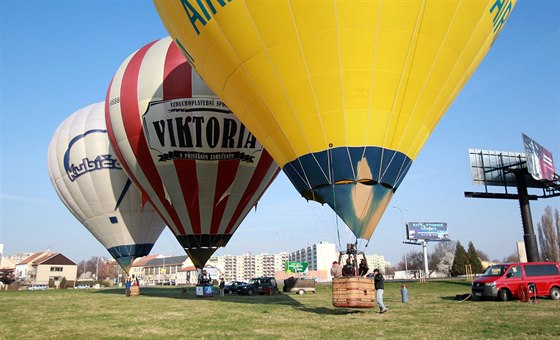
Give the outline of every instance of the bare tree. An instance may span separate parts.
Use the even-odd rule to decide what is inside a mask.
[[[476,252],[478,256],[481,261],[489,261],[490,259],[488,255],[483,251],[479,249],[476,249]]]
[[[102,280],[115,278],[117,276],[116,272],[114,268],[115,264],[115,260],[108,260],[103,257],[96,257],[94,256],[88,260],[82,261],[78,264],[78,277],[84,279],[91,279],[93,274],[97,273],[96,281],[98,279]]]
[[[414,278],[418,278],[424,267],[423,264],[423,251],[412,251],[407,253],[407,265],[408,271],[413,273]],[[405,270],[404,255],[397,266],[398,270]]]
[[[560,260],[560,243],[559,245],[560,219],[558,209],[555,209],[554,216],[551,206],[546,206],[544,215],[541,217],[541,221],[537,223],[538,229],[538,235],[540,250],[540,256],[542,260],[548,261],[559,262]]]
[[[519,262],[519,257],[517,253],[518,252],[515,252],[511,254],[503,259],[503,261],[504,263]]]

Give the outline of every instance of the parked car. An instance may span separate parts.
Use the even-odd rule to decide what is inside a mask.
[[[260,277],[249,280],[247,284],[240,285],[237,290],[239,295],[249,295],[258,294],[263,295],[267,293],[272,294],[278,292],[277,282],[274,277]]]
[[[31,284],[33,285],[29,287],[28,290],[44,290],[48,289],[48,286],[45,284]]]
[[[224,289],[224,293],[226,294],[230,294],[237,293],[240,286],[246,284],[246,282],[238,281],[233,281],[225,285]]]
[[[523,290],[527,291],[531,288],[535,290],[534,296],[548,296],[554,300],[560,299],[560,264],[552,262],[531,262],[529,263],[518,263],[500,264],[494,265],[488,268],[481,277],[477,278],[472,284],[472,295],[476,297],[485,298],[498,298],[499,300],[506,301],[516,297],[520,297]]]
[[[306,294],[304,293],[309,292],[315,293],[316,291],[315,284],[315,280],[311,279],[290,277],[290,278],[284,280],[284,284],[283,289],[284,292],[295,292],[300,295]]]
[[[79,285],[74,287],[74,289],[87,289],[92,288],[89,285],[85,284],[81,284]]]

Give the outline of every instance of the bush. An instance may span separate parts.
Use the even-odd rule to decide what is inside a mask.
[[[67,281],[65,277],[63,277],[60,282],[59,288],[61,289],[65,289],[66,287],[66,285]]]

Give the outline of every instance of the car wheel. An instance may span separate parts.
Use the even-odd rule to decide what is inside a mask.
[[[500,301],[508,301],[510,298],[510,294],[508,290],[506,289],[501,289],[498,294],[498,297]]]
[[[559,300],[560,298],[560,288],[556,287],[552,287],[550,291],[550,298],[553,300]]]
[[[229,295],[232,295],[233,293],[232,289],[231,291],[230,289],[228,292]]]
[[[254,291],[252,289],[248,289],[247,292],[248,295],[253,295]]]
[[[299,296],[300,295],[304,295],[305,293],[305,291],[301,289],[298,291]]]

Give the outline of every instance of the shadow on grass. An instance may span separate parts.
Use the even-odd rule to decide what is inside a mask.
[[[469,287],[469,291],[472,284],[472,283],[468,281],[452,280],[447,280],[443,281],[430,281],[428,282],[441,283],[457,285],[465,287]]]
[[[307,307],[304,306],[295,308],[299,311],[324,315],[341,315],[360,314],[366,312],[363,310],[350,309],[342,308],[337,308],[315,307]]]
[[[296,301],[286,294],[276,294],[269,296],[264,295],[242,296],[235,294],[227,294],[225,297],[221,298],[217,295],[205,298],[196,297],[194,287],[187,288],[187,293],[183,294],[183,287],[177,288],[141,287],[140,292],[141,296],[164,298],[169,298],[183,300],[212,301],[216,301],[230,303],[259,304],[269,304],[288,305],[296,307],[303,306],[300,302]],[[124,288],[117,288],[115,289],[105,289],[93,292],[97,294],[111,294],[125,296]],[[129,297],[133,299],[134,297]]]
[[[356,309],[317,307],[308,307],[296,300],[287,294],[276,294],[269,296],[264,295],[242,296],[235,294],[228,294],[222,298],[218,296],[207,298],[202,298],[196,297],[194,287],[189,287],[186,294],[182,294],[184,288],[142,287],[140,292],[142,297],[172,298],[171,299],[211,302],[239,304],[262,304],[290,306],[299,311],[323,315],[341,315],[360,314],[366,311]],[[95,294],[108,294],[124,296],[124,288],[116,288],[114,289],[104,289],[92,292]],[[131,300],[137,297],[130,297]]]

